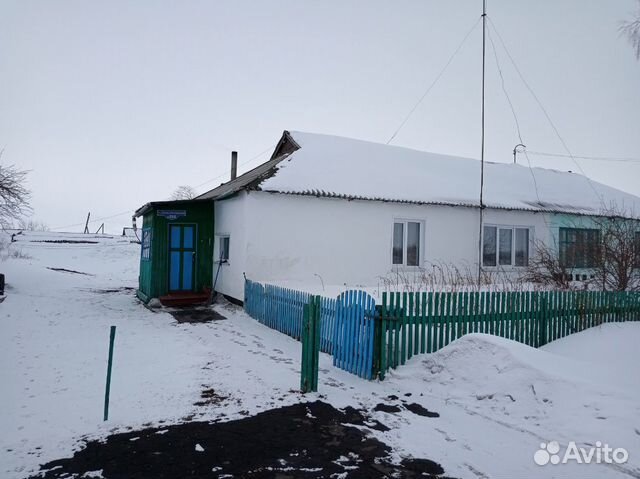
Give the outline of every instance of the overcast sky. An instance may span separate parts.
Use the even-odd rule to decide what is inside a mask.
[[[0,147],[4,148],[2,161],[30,170],[29,185],[33,192],[34,217],[56,228],[82,223],[89,210],[95,219],[125,213],[105,221],[111,233],[130,223],[131,212],[147,201],[166,199],[178,185],[191,185],[203,192],[228,179],[230,150],[239,150],[240,173],[264,161],[269,153],[245,162],[273,146],[285,129],[334,134],[385,143],[431,83],[481,14],[481,0],[243,1],[0,1]],[[523,2],[488,0],[488,14],[528,84],[538,96],[573,155],[640,158],[640,66],[629,43],[618,34],[618,22],[633,14],[636,0],[543,0]],[[481,27],[478,23],[453,62],[392,143],[427,151],[480,158]],[[530,151],[567,154],[557,136],[515,71],[494,32],[506,88],[515,107],[525,144]],[[487,61],[487,160],[511,162],[513,146],[519,141],[489,41]],[[640,162],[578,160],[581,168],[594,179],[640,196]],[[535,166],[580,171],[571,159],[531,155]],[[80,224],[66,230],[82,230]]]

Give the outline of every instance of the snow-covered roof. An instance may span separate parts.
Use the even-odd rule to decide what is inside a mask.
[[[293,131],[285,133],[280,144],[287,140],[297,147],[293,152],[278,156],[278,147],[270,161],[246,174],[252,179],[251,187],[264,191],[281,193],[429,204],[457,205],[477,207],[479,203],[480,164],[478,160],[424,152],[411,149],[334,136]],[[613,208],[630,216],[640,215],[640,198],[594,181],[580,174],[540,168],[530,168],[515,164],[485,161],[483,202],[486,207],[526,210],[565,212],[581,214],[600,214]],[[199,198],[214,198],[215,189]],[[237,186],[242,187],[243,179],[239,176]]]

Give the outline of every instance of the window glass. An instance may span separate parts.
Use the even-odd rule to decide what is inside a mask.
[[[559,259],[562,266],[570,268],[591,268],[597,265],[600,249],[600,231],[596,229],[559,228]]]
[[[170,262],[169,289],[174,291],[176,290],[180,290],[180,265],[181,251],[170,251]]]
[[[515,266],[528,266],[529,254],[529,228],[516,228],[515,247]]]
[[[492,226],[484,226],[483,243],[483,266],[496,266],[496,234],[497,228]]]
[[[229,260],[229,254],[230,240],[229,236],[224,236],[219,238],[219,250],[220,260],[224,262]]]
[[[587,254],[585,260],[585,267],[591,268],[592,267],[596,267],[599,261],[600,249],[600,230],[592,229],[587,231],[587,241],[586,250]]]
[[[170,247],[175,249],[179,249],[181,246],[181,227],[176,225],[171,225],[170,228]]]
[[[512,239],[513,231],[510,227],[509,229],[499,229],[499,265],[512,265]]]
[[[407,222],[407,266],[419,266],[420,242],[420,223],[416,222]]]
[[[184,229],[183,248],[187,249],[191,249],[194,248],[194,227],[192,226],[185,226]]]
[[[394,223],[393,238],[392,263],[395,265],[402,265],[403,263],[404,232],[404,223]]]

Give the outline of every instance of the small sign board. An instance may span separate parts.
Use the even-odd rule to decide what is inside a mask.
[[[157,216],[164,217],[168,219],[169,220],[173,220],[186,216],[186,210],[157,210]]]

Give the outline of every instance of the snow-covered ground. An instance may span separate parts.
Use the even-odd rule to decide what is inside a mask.
[[[319,392],[304,396],[298,393],[301,344],[254,321],[237,308],[223,304],[214,306],[227,320],[196,324],[178,324],[169,313],[148,311],[134,297],[140,247],[118,237],[32,233],[17,237],[18,241],[0,254],[0,271],[7,276],[7,296],[0,306],[0,478],[22,478],[48,460],[70,456],[81,444],[82,436],[101,437],[115,430],[137,429],[148,423],[172,423],[194,419],[232,419],[300,401],[321,399],[338,407],[353,406],[367,411],[391,430],[370,432],[393,448],[397,457],[425,457],[441,463],[448,476],[470,478],[541,477],[640,477],[640,376],[637,369],[640,358],[640,323],[611,324],[574,335],[537,350],[506,340],[478,334],[465,336],[437,353],[415,357],[405,366],[391,372],[383,382],[368,382],[331,366],[331,357],[321,354]],[[573,464],[537,466],[532,458],[542,442],[556,440],[563,449],[571,440],[584,447],[597,441],[628,450],[628,463],[619,465]],[[102,421],[109,326],[117,326],[109,422]],[[415,401],[440,417],[423,417],[410,412],[403,406]],[[400,413],[372,411],[380,403],[400,406]],[[212,389],[221,400],[203,401],[201,392]],[[92,241],[92,243],[54,242],[50,241]]]

